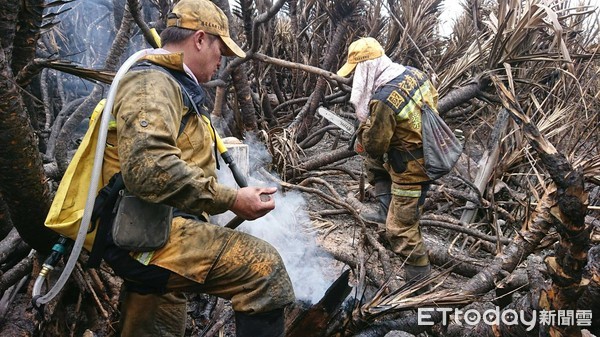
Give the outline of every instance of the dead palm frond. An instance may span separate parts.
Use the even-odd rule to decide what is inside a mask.
[[[288,170],[296,171],[300,163],[300,155],[303,154],[302,150],[294,140],[295,137],[288,132],[285,128],[274,128],[269,131],[264,142],[267,144],[268,149],[272,156],[272,163],[276,171],[282,178],[284,181],[287,174]]]
[[[465,49],[461,49],[464,54],[465,55],[454,60],[451,66],[444,71],[438,74],[438,92],[442,95],[448,92],[453,85],[457,84],[460,80],[466,78],[470,79],[474,72],[477,72],[481,64],[481,60],[487,58],[491,41],[491,40],[482,35],[483,42],[479,41],[474,41]]]
[[[502,2],[495,8],[478,9],[481,15],[485,14],[486,20],[472,17],[472,24],[475,28],[470,27],[468,23],[469,15],[476,11],[466,11],[459,21],[461,25],[455,25],[458,35],[467,36],[473,29],[477,29],[475,38],[468,48],[454,44],[449,45],[448,54],[444,59],[445,63],[455,65],[445,69],[441,67],[438,75],[440,79],[439,88],[440,93],[444,93],[461,78],[468,80],[475,74],[500,68],[504,68],[508,65],[521,71],[515,74],[515,78],[530,79],[541,78],[537,76],[531,76],[530,72],[545,68],[565,68],[568,73],[574,74],[572,51],[572,45],[577,43],[576,37],[580,35],[580,23],[591,14],[590,6],[570,6],[570,1],[555,1],[552,6],[547,6],[542,0],[533,0],[523,1],[511,0]],[[464,53],[452,63],[452,53]]]
[[[589,6],[572,6],[570,1],[556,1],[550,6],[539,0],[524,1],[503,1],[495,9],[481,8],[482,12],[489,11],[489,18],[478,28],[482,31],[461,57],[455,59],[452,66],[446,68],[439,75],[440,79],[439,90],[443,95],[452,86],[470,78],[474,74],[482,72],[502,74],[501,79],[510,90],[523,111],[544,137],[550,139],[554,145],[567,151],[573,159],[578,157],[573,150],[581,148],[583,143],[596,138],[588,129],[597,124],[597,117],[588,112],[596,100],[590,80],[580,81],[581,77],[591,65],[575,62],[576,58],[586,57],[573,51],[587,50],[581,46],[581,22],[590,15]],[[501,161],[504,168],[510,168],[508,175],[516,174],[531,178],[526,183],[543,188],[544,174],[519,128],[514,127],[503,140],[506,150]],[[590,167],[595,167],[592,162],[586,161]],[[590,157],[586,152],[581,151],[583,156]],[[473,17],[475,23],[481,21]]]
[[[452,27],[452,34],[446,37],[447,41],[446,45],[435,65],[434,73],[438,74],[438,81],[440,74],[446,72],[444,83],[433,83],[438,87],[438,91],[443,95],[463,74],[456,72],[461,68],[456,68],[452,71],[447,71],[466,55],[473,55],[476,50],[478,35],[474,24],[473,24],[470,16],[463,12],[455,21]],[[471,63],[466,69],[475,69]],[[470,56],[471,61],[477,57]],[[476,75],[474,73],[470,75]]]
[[[475,300],[476,296],[464,293],[461,289],[441,289],[441,285],[451,272],[453,268],[449,268],[441,272],[433,272],[418,282],[408,282],[394,291],[386,293],[389,286],[392,280],[390,280],[383,285],[370,301],[364,304],[360,309],[361,314],[364,319],[371,319],[377,316],[399,311],[414,309],[421,307],[448,306],[457,306],[469,304]],[[419,292],[431,286],[431,289],[421,294]]]
[[[38,66],[43,67],[49,68],[57,70],[74,75],[81,78],[91,81],[104,83],[109,84],[111,83],[115,75],[115,72],[98,70],[88,68],[69,61],[59,60],[48,60],[36,59],[35,62]]]
[[[383,33],[387,35],[380,40],[385,41],[385,47],[386,53],[391,59],[404,64],[414,66],[432,73],[433,71],[429,58],[436,55],[440,49],[439,40],[436,35],[438,31],[439,20],[438,20],[441,1],[437,0],[428,0],[424,1],[412,0],[404,0],[393,3],[393,5],[387,6],[390,18],[387,28]]]

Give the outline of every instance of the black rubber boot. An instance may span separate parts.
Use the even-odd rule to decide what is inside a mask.
[[[422,282],[431,272],[431,265],[429,264],[422,266],[416,266],[405,264],[404,268],[405,274],[405,281],[409,284],[418,284]],[[417,295],[421,294],[430,290],[432,286],[428,285],[422,287],[414,293]]]
[[[391,195],[391,180],[380,180],[374,183],[375,194],[378,200],[378,206],[374,209],[367,209],[361,212],[360,214],[362,218],[368,221],[374,222],[381,223],[385,224],[392,196]]]
[[[279,337],[284,336],[285,327],[284,324],[284,309],[277,309],[268,312],[250,315],[238,312],[235,312],[236,329],[236,337]]]

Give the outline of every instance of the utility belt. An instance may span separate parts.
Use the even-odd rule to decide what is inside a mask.
[[[206,221],[206,219],[189,214],[167,205],[148,202],[143,200],[128,192],[125,188],[120,171],[112,177],[108,184],[101,189],[96,198],[92,215],[93,226],[90,231],[94,230],[97,223],[98,228],[87,266],[91,268],[98,267],[110,239],[113,244],[121,249],[133,252],[151,252],[164,246],[168,240],[173,217],[182,217],[199,221]]]
[[[408,151],[403,151],[395,148],[391,148],[388,152],[384,154],[384,162],[389,163],[395,173],[399,174],[405,172],[408,166],[408,162],[420,159],[424,157],[423,149],[422,147],[414,150]]]
[[[88,267],[95,268],[99,265],[106,248],[110,236],[115,245],[125,250],[145,252],[155,250],[162,247],[168,241],[173,213],[173,207],[165,205],[147,202],[131,194],[126,189],[120,171],[112,177],[107,185],[102,188],[96,198],[92,215],[92,223],[99,225],[88,261]]]

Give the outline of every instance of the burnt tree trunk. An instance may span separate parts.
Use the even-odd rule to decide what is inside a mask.
[[[63,126],[56,141],[55,156],[56,160],[61,176],[65,172],[70,160],[67,154],[71,140],[71,136],[76,128],[78,127],[86,116],[90,115],[93,108],[101,98],[102,89],[97,85],[86,99],[73,113],[68,119]],[[117,68],[120,58],[126,50],[133,26],[134,22],[130,12],[126,11],[125,17],[121,21],[121,25],[105,61],[105,70],[114,70]]]
[[[143,19],[142,7],[139,0],[126,0],[133,19],[138,27],[140,28],[144,36],[146,41],[154,48],[158,48],[159,47],[153,36],[149,26],[147,24]]]
[[[37,140],[26,111],[18,88],[15,83],[11,66],[7,61],[4,48],[0,53],[0,173],[0,191],[10,212],[10,218],[24,240],[35,249],[45,253],[49,251],[56,234],[45,227],[43,223],[50,205],[49,191],[43,169],[42,161]],[[0,17],[6,17],[1,12]]]
[[[42,24],[42,13],[44,6],[44,0],[27,0],[22,2],[22,6],[18,16],[18,23],[16,27],[16,32],[14,40],[11,65],[13,70],[13,74],[17,74],[35,57],[36,45],[40,35],[40,28]]]
[[[510,112],[514,120],[521,125],[530,144],[538,154],[556,187],[551,193],[556,202],[551,207],[549,211],[553,224],[560,236],[560,240],[553,254],[544,258],[550,276],[553,282],[550,286],[542,290],[539,300],[539,305],[542,309],[551,310],[574,310],[577,306],[577,301],[583,290],[580,284],[583,270],[587,261],[587,254],[589,247],[589,230],[585,223],[588,201],[588,195],[584,188],[584,177],[581,169],[574,169],[571,164],[539,131],[523,112],[510,92],[496,78],[492,78],[498,89],[504,105]],[[574,324],[565,326],[554,325],[549,327],[548,333],[553,336],[580,336],[581,332],[579,327]]]
[[[596,245],[589,250],[588,255],[588,261],[586,280],[584,280],[584,284],[588,284],[583,293],[578,300],[577,308],[581,310],[591,310],[592,316],[590,331],[597,336],[600,335],[600,246]]]

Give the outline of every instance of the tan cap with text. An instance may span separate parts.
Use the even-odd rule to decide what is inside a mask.
[[[384,49],[376,39],[369,37],[365,37],[353,42],[348,49],[348,58],[346,63],[338,70],[337,75],[345,77],[349,75],[355,68],[358,63],[378,58],[384,54]]]
[[[229,33],[228,20],[223,11],[210,1],[206,0],[180,0],[174,7],[167,20],[167,27],[177,27],[195,30],[202,30],[209,34],[218,35],[228,48],[228,52],[223,55],[230,56],[246,57],[245,53],[230,37]]]

